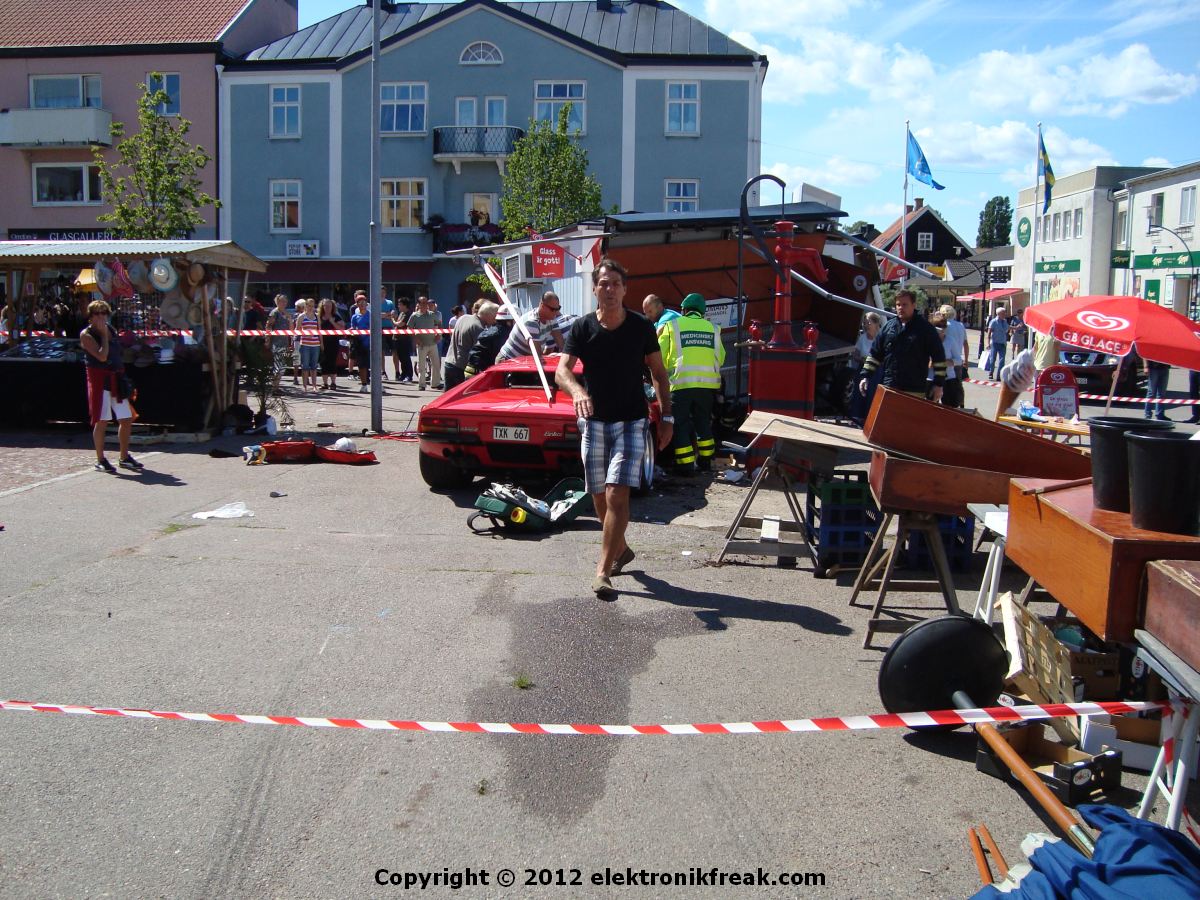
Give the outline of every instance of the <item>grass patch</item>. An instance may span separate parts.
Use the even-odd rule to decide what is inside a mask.
[[[196,524],[190,523],[181,523],[171,522],[161,529],[161,534],[166,535],[170,535],[196,527],[200,527]]]
[[[535,684],[526,673],[518,673],[514,678],[512,683],[514,687],[520,690],[527,690],[533,688]]]

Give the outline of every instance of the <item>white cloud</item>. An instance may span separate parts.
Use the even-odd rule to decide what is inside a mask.
[[[843,33],[826,29],[810,28],[799,34],[796,50],[784,49],[776,44],[763,42],[750,32],[738,31],[729,35],[736,41],[766,55],[769,63],[764,88],[764,102],[800,104],[807,95],[831,94],[852,88],[862,92],[873,102],[903,103],[909,113],[918,115],[932,111],[934,103],[932,92],[927,88],[914,90],[913,85],[932,86],[938,77],[933,62],[922,52],[897,45],[889,49]]]
[[[1174,102],[1195,92],[1200,83],[1197,76],[1168,71],[1159,64],[1144,44],[1132,44],[1113,56],[1096,54],[1075,64],[1061,61],[1069,58],[1071,52],[1052,47],[1038,53],[1016,53],[1000,50],[986,52],[963,68],[961,74],[969,86],[968,99],[971,104],[996,113],[1027,111],[1034,115],[1089,115],[1115,118],[1125,114],[1132,104],[1160,104]]]
[[[878,219],[877,226],[889,224],[900,216],[901,208],[901,203],[875,203],[867,206],[861,213],[864,218],[869,219],[874,218]]]
[[[1141,164],[1142,166],[1167,168],[1171,167],[1170,161],[1162,157],[1153,156],[1145,159]]]
[[[777,162],[765,168],[765,172],[778,176],[788,185],[789,190],[798,189],[801,183],[807,183],[819,188],[833,190],[862,186],[876,182],[882,171],[873,165],[843,158],[838,156],[832,156],[822,164],[809,166]]]
[[[727,34],[735,29],[747,31],[759,30],[777,35],[797,34],[813,27],[827,24],[847,17],[854,8],[863,5],[862,0],[842,0],[836,4],[824,0],[789,0],[781,3],[777,0],[704,0],[702,7],[694,0],[676,4],[711,26]]]

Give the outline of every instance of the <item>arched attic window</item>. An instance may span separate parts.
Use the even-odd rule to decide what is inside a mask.
[[[497,46],[487,41],[476,41],[466,47],[460,55],[460,64],[467,65],[497,65],[503,63],[503,58],[501,52]]]

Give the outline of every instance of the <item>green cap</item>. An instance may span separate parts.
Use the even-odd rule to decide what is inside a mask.
[[[682,310],[686,311],[691,310],[704,314],[706,310],[706,303],[702,295],[698,293],[689,293],[683,300],[681,306]]]

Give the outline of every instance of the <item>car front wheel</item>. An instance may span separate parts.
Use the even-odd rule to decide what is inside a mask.
[[[445,489],[463,487],[470,483],[471,477],[469,473],[456,466],[448,460],[423,453],[419,453],[419,466],[422,477],[428,486],[437,489]]]

